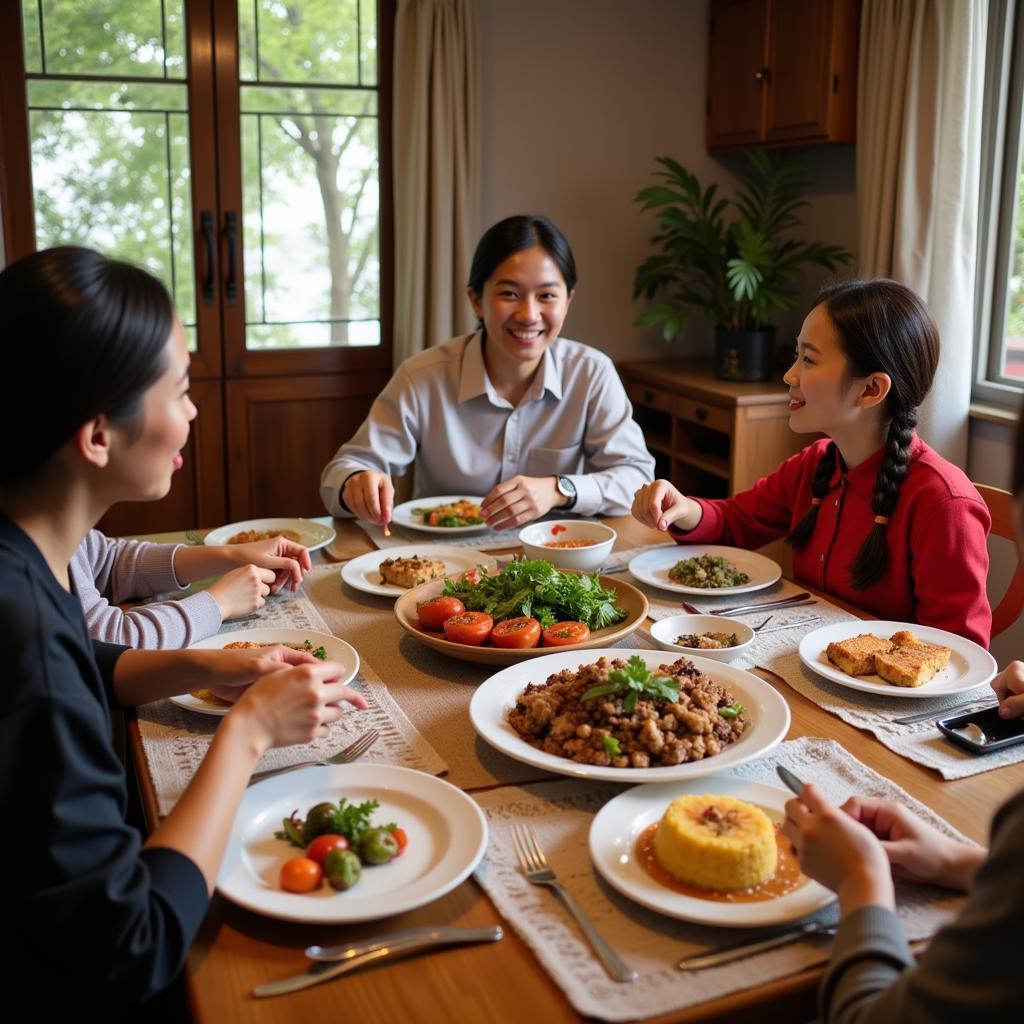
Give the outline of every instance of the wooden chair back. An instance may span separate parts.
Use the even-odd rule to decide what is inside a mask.
[[[1016,537],[1014,503],[1014,497],[1010,492],[996,487],[975,483],[974,486],[988,507],[992,520],[991,535],[1007,539],[1013,543],[1016,552]],[[997,607],[993,609],[992,635],[993,639],[1013,624],[1024,609],[1024,573],[1018,561],[1014,574],[1004,594]]]

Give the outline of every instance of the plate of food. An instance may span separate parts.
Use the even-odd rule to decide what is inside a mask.
[[[280,517],[248,520],[225,525],[208,532],[203,539],[205,545],[218,545],[247,543],[281,536],[314,551],[325,546],[335,539],[336,534],[333,527],[309,519]]]
[[[788,704],[774,688],[745,670],[699,657],[674,659],[665,652],[616,648],[557,653],[509,667],[489,677],[475,690],[470,707],[471,722],[479,735],[498,750],[519,761],[562,775],[627,783],[687,779],[713,774],[765,754],[781,741],[791,724]],[[634,708],[629,707],[631,694],[636,694]]]
[[[458,580],[435,580],[408,591],[395,602],[395,615],[403,629],[419,642],[458,659],[485,664],[506,665],[542,657],[554,647],[577,650],[610,645],[635,631],[645,620],[649,606],[646,596],[637,588],[615,576],[590,575],[559,569],[544,560],[512,561],[496,573],[473,574]]]
[[[392,514],[392,523],[399,526],[430,533],[453,535],[477,532],[487,529],[480,507],[483,500],[481,496],[448,495],[442,496],[426,497],[405,502],[394,507]]]
[[[354,589],[381,596],[400,596],[423,583],[482,568],[488,572],[496,571],[497,563],[493,557],[473,549],[433,544],[422,544],[375,550],[348,561],[341,568],[341,579]]]
[[[997,664],[991,654],[973,641],[938,628],[896,621],[854,620],[824,626],[805,635],[798,646],[802,663],[824,678],[855,690],[897,698],[923,698],[942,697],[973,689],[990,681],[997,671]]]
[[[631,574],[640,581],[659,588],[685,594],[711,596],[740,594],[769,587],[782,577],[781,567],[771,559],[758,553],[739,548],[714,545],[678,545],[657,547],[641,553],[631,560],[628,567]]]
[[[802,874],[788,841],[780,831],[790,793],[779,787],[724,775],[713,775],[694,780],[636,786],[607,802],[594,817],[589,834],[590,856],[597,870],[612,887],[645,907],[678,919],[728,927],[762,927],[792,922],[821,910],[836,900],[833,892]]]
[[[456,787],[429,774],[406,768],[376,763],[312,767],[270,778],[247,789],[236,814],[216,884],[221,893],[240,906],[277,919],[313,923],[350,923],[388,917],[425,905],[453,889],[469,876],[485,853],[488,829],[480,806]]]
[[[351,645],[333,635],[314,631],[283,628],[257,628],[237,630],[216,635],[190,645],[190,649],[241,649],[282,645],[305,651],[320,659],[337,661],[345,667],[345,673],[339,681],[347,683],[356,676],[360,662],[359,655]],[[232,704],[208,690],[201,689],[192,692],[171,697],[172,702],[186,709],[208,715],[221,716],[226,715]]]

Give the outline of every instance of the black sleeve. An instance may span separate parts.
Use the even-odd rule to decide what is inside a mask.
[[[167,849],[142,850],[140,834],[126,823],[126,780],[111,744],[111,728],[102,679],[82,625],[54,616],[44,597],[42,615],[22,614],[15,602],[0,600],[0,644],[8,657],[6,692],[0,703],[0,862],[19,866],[18,883],[5,885],[0,901],[5,927],[17,940],[2,973],[31,982],[49,984],[58,1003],[66,992],[82,1001],[139,1003],[162,991],[178,974],[207,907],[208,897],[202,873],[188,857]],[[110,668],[114,651],[113,647],[100,656]]]
[[[90,638],[95,662],[99,670],[109,701],[113,704],[118,703],[114,700],[113,685],[113,679],[115,667],[118,660],[123,653],[131,648],[126,645],[113,644]]]

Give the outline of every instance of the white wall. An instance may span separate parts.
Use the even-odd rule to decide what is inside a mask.
[[[704,145],[708,22],[708,0],[482,0],[484,104],[482,227],[514,213],[546,214],[564,231],[574,249],[581,281],[564,333],[600,348],[616,359],[701,354],[710,351],[710,324],[695,320],[684,342],[668,347],[658,331],[631,326],[644,306],[631,300],[633,272],[648,254],[655,221],[630,200],[638,190],[654,182],[655,156],[670,154],[706,184],[715,181],[730,195],[738,158],[710,158]],[[804,236],[854,247],[853,147],[802,152],[814,178]],[[800,325],[796,313],[779,327],[783,337]]]

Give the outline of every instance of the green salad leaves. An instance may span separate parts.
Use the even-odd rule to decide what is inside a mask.
[[[588,575],[563,572],[544,560],[522,560],[511,562],[494,575],[481,574],[479,582],[446,580],[443,594],[460,599],[468,610],[486,612],[497,622],[519,616],[532,616],[545,628],[561,621],[581,621],[594,631],[623,621],[628,613],[617,606],[615,590],[601,586],[599,574]]]

